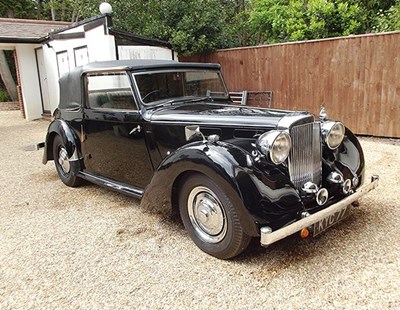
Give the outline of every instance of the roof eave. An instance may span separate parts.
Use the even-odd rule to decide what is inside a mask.
[[[43,38],[24,38],[6,37],[0,37],[0,42],[3,43],[23,44],[39,44],[43,43],[46,39],[45,37]]]
[[[110,27],[109,28],[109,33],[115,36],[120,36],[129,40],[135,41],[135,42],[139,43],[143,43],[143,45],[156,46],[160,46],[172,49],[172,45],[168,42],[157,39],[150,38],[137,35],[131,33],[126,31],[117,29]]]
[[[111,16],[111,14],[102,14],[104,15],[99,15],[88,18],[74,23],[72,23],[68,26],[64,28],[58,29],[51,32],[49,32],[49,36],[56,34],[58,34],[64,32],[64,31],[79,27],[80,26],[89,24],[100,19],[104,19],[112,17]]]

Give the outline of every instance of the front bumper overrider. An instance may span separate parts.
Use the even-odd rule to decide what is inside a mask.
[[[357,191],[336,203],[326,208],[279,229],[272,231],[270,227],[266,226],[260,229],[261,239],[261,246],[267,246],[288,236],[300,231],[305,228],[307,228],[337,212],[341,210],[366,194],[377,187],[379,182],[379,176],[371,176],[371,182],[357,189]]]

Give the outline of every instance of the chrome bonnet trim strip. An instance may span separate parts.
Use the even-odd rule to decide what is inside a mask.
[[[277,128],[279,130],[287,130],[299,123],[310,123],[315,121],[314,117],[312,114],[298,113],[291,113],[287,115],[282,117],[278,123]]]
[[[261,236],[261,246],[267,246],[271,244],[295,233],[318,222],[319,221],[340,210],[366,194],[377,187],[379,183],[379,179],[377,176],[373,176],[370,183],[359,188],[355,193],[332,205],[320,211],[286,226],[275,231],[271,231],[271,227],[262,227],[260,232]]]

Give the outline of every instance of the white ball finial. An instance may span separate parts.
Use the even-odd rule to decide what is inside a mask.
[[[102,15],[103,14],[111,14],[112,12],[112,7],[109,3],[105,2],[104,2],[100,4],[99,9]]]

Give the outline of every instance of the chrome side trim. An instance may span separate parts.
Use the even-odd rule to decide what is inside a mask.
[[[355,193],[332,205],[318,212],[301,219],[287,226],[281,228],[275,231],[267,232],[271,230],[261,228],[260,232],[261,236],[261,246],[267,246],[299,231],[304,228],[308,227],[329,216],[335,213],[358,199],[377,187],[379,183],[379,179],[377,176],[373,176],[370,183],[359,188]]]
[[[137,198],[142,198],[144,191],[143,189],[128,185],[128,184],[123,183],[119,182],[85,171],[79,171],[78,176],[88,181],[98,185],[106,187],[111,189],[128,195]]]

